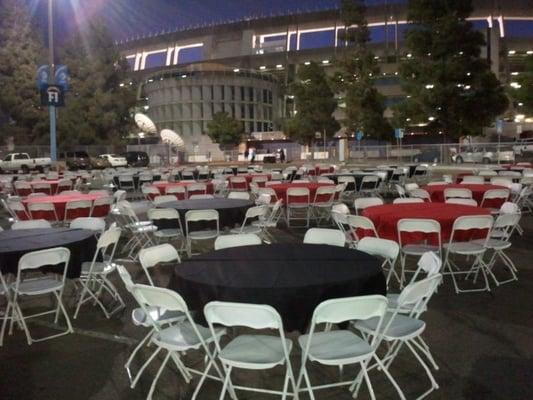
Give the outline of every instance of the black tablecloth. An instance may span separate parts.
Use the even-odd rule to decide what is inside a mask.
[[[133,177],[133,181],[134,185],[137,190],[139,189],[139,173],[135,173],[132,177]],[[116,187],[119,187],[120,185],[118,175],[116,175],[113,177],[113,181]],[[153,175],[152,181],[159,181],[161,178],[161,176],[159,175]]]
[[[25,254],[32,251],[42,250],[55,247],[67,247],[71,252],[69,267],[67,273],[67,278],[79,278],[81,271],[81,264],[86,261],[92,261],[96,247],[96,239],[92,231],[79,229],[57,228],[47,229],[9,230],[0,232],[0,269],[3,274],[10,273],[17,274],[19,259]],[[52,267],[48,269],[58,272],[62,270],[62,266],[56,267]]]
[[[314,309],[320,302],[332,298],[378,294],[386,294],[386,281],[378,259],[365,253],[350,249],[324,245],[298,244],[271,244],[273,245],[247,246],[216,251],[196,257],[175,267],[169,287],[182,295],[191,309],[202,311],[205,304],[212,300],[243,302],[272,305],[281,314],[286,330],[304,332],[311,319]]]
[[[244,219],[247,210],[255,204],[249,200],[219,198],[212,199],[199,199],[175,201],[161,204],[157,207],[164,208],[174,208],[179,212],[183,229],[185,230],[185,215],[188,210],[197,210],[214,209],[219,212],[219,228],[228,227],[232,228],[236,225],[241,225]],[[170,221],[166,224],[155,223],[160,228],[164,228],[177,227],[177,222]],[[194,229],[203,229],[206,225],[203,223],[194,224]]]

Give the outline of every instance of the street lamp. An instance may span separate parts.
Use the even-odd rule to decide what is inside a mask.
[[[54,43],[53,20],[53,0],[48,0],[48,36],[49,58],[49,67],[48,84],[50,85],[54,84],[55,69],[54,60]],[[55,106],[51,105],[49,107],[50,131],[50,154],[52,162],[57,161],[56,129],[56,111]]]

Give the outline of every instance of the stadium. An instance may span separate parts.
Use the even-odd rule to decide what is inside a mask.
[[[131,66],[133,79],[140,82],[138,94],[140,105],[155,122],[159,129],[167,128],[175,130],[183,137],[188,153],[217,155],[219,150],[204,133],[215,112],[224,111],[244,123],[245,132],[252,138],[283,140],[279,120],[294,111],[293,101],[283,90],[294,78],[299,66],[312,61],[319,63],[327,70],[332,69],[332,61],[343,49],[342,33],[345,28],[340,21],[338,9],[302,11],[288,15],[256,16],[240,20],[162,32],[119,42],[120,50]],[[484,34],[486,43],[481,55],[489,60],[493,71],[504,84],[511,85],[513,76],[520,72],[525,55],[533,53],[533,9],[529,0],[510,0],[506,1],[474,1],[474,11],[469,18],[474,26]],[[366,11],[371,38],[371,46],[380,64],[381,75],[374,80],[380,92],[385,95],[387,108],[402,100],[403,96],[398,77],[398,63],[410,55],[404,46],[404,35],[409,26],[405,1],[373,2]],[[506,129],[512,135],[515,129]],[[385,115],[390,116],[389,107]]]

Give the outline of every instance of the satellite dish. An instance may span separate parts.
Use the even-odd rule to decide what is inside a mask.
[[[185,144],[183,140],[175,131],[168,129],[163,129],[160,133],[161,138],[164,143],[167,143],[181,148],[185,146]]]
[[[155,134],[157,133],[157,129],[154,123],[147,115],[141,113],[137,113],[134,115],[134,119],[136,124],[142,131],[146,133]]]

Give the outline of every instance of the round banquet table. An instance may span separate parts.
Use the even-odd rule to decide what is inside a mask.
[[[248,246],[225,249],[204,254],[176,266],[168,287],[182,295],[190,308],[201,312],[206,303],[214,300],[240,302],[271,305],[280,313],[286,330],[304,332],[317,305],[326,299],[377,294],[386,295],[386,281],[378,259],[365,253],[351,249],[324,245],[275,243],[270,245]]]
[[[83,262],[92,260],[96,247],[96,239],[93,232],[89,230],[62,228],[51,228],[47,229],[9,230],[0,232],[0,269],[3,274],[10,273],[17,274],[19,259],[28,252],[46,249],[56,247],[65,247],[69,249],[71,253],[67,274],[67,278],[79,278],[81,271],[81,266]],[[56,272],[62,271],[61,267],[51,267],[45,267],[45,270]]]
[[[185,230],[185,215],[188,210],[197,210],[214,209],[218,211],[219,215],[219,228],[228,227],[232,228],[236,225],[241,225],[244,219],[247,210],[254,205],[254,202],[249,200],[221,198],[215,198],[213,199],[204,199],[184,200],[159,204],[158,207],[163,208],[174,208],[179,212],[183,229]],[[156,224],[160,229],[177,227],[177,221],[170,220],[166,223],[158,223]],[[204,226],[203,222],[192,223],[195,229],[199,229]]]
[[[368,218],[373,222],[379,236],[381,238],[398,241],[397,228],[397,224],[400,219],[408,218],[419,219],[432,219],[438,221],[441,227],[441,236],[443,244],[449,240],[454,222],[458,217],[472,215],[490,215],[490,210],[484,208],[453,204],[441,203],[409,203],[407,204],[390,204],[368,207],[362,211],[362,215]],[[434,244],[436,243],[436,238],[427,236],[422,233],[415,232],[402,235],[402,244],[414,243],[419,242],[425,239]],[[456,237],[460,240],[465,240],[482,237],[482,232],[472,230]],[[366,232],[358,232],[358,235],[365,236]]]
[[[276,193],[277,198],[282,200],[284,203],[286,200],[286,193],[289,188],[300,188],[304,187],[309,189],[310,193],[310,197],[309,201],[312,202],[314,198],[316,192],[319,187],[328,186],[334,186],[333,184],[329,183],[306,182],[302,183],[298,183],[296,180],[291,183],[287,183],[268,185],[268,187],[273,189]],[[298,199],[297,199],[292,200],[297,203]],[[302,199],[301,201],[303,202],[306,200]]]
[[[192,181],[169,182],[165,181],[153,182],[151,186],[156,187],[160,192],[163,196],[166,192],[167,188],[171,187],[184,186],[186,187],[192,184],[201,183],[206,184],[206,194],[214,194],[214,188],[213,183],[209,182],[197,182],[190,180]]]
[[[98,192],[93,194],[76,194],[62,195],[62,194],[50,196],[31,197],[23,200],[23,204],[27,207],[31,203],[53,203],[59,220],[63,220],[64,218],[66,203],[71,201],[86,200],[93,201],[104,196]],[[50,220],[54,219],[51,214],[45,211],[43,212],[38,211],[33,213],[35,215],[35,219],[41,219],[39,218]],[[76,218],[74,210],[71,217]],[[82,213],[80,216],[88,216]],[[42,215],[38,214],[42,213]]]
[[[507,189],[506,187],[497,185],[485,184],[445,184],[441,185],[429,185],[421,187],[429,193],[433,202],[445,202],[444,193],[445,189],[451,188],[468,189],[472,191],[473,199],[477,201],[478,205],[481,205],[485,192],[494,189]],[[484,205],[484,207],[495,208],[499,208],[505,200],[501,199],[488,199]]]

